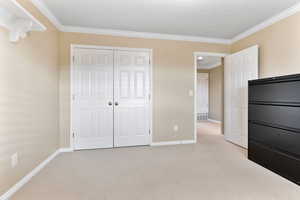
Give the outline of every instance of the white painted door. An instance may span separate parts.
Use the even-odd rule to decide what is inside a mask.
[[[203,120],[207,120],[208,116],[209,108],[209,77],[208,73],[198,73],[197,76],[197,98],[197,107],[198,119]]]
[[[73,96],[72,107],[72,127],[74,134],[74,149],[85,149],[106,148],[113,147],[113,50],[82,49],[74,49],[74,55],[72,85],[72,92]]]
[[[128,146],[145,145],[150,144],[150,132],[149,106],[150,82],[149,78],[150,60],[150,54],[147,52],[123,51],[117,50],[115,53],[114,85],[114,146],[117,147]]]
[[[258,79],[258,46],[254,46],[231,55],[225,57],[225,99],[225,122],[224,126],[225,134],[225,138],[229,141],[248,149],[248,80]]]

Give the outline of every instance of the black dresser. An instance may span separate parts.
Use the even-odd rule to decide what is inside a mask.
[[[294,182],[300,186],[300,74],[296,75],[292,75],[249,81],[249,85],[248,132],[248,158],[253,161]]]

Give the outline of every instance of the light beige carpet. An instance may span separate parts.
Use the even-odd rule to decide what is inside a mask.
[[[199,134],[202,135],[200,134],[209,135],[219,135],[223,134],[221,132],[221,124],[219,123],[215,123],[207,121],[200,121],[202,122],[198,122],[197,126],[198,130],[198,136]]]
[[[248,160],[243,150],[229,143],[225,142],[222,135],[214,134],[205,131],[200,125],[198,144],[155,147],[144,147],[122,148],[74,152],[61,154],[54,160],[14,196],[11,200],[300,200],[300,187]]]

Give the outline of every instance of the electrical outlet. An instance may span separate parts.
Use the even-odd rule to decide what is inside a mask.
[[[193,90],[189,90],[189,96],[192,97],[194,96],[194,91]]]
[[[178,132],[179,128],[178,125],[174,125],[173,129],[175,131],[173,132]]]
[[[13,168],[17,166],[18,164],[18,153],[16,153],[12,155],[11,158],[11,167]]]

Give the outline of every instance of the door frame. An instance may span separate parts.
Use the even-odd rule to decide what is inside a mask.
[[[231,55],[228,53],[224,53],[206,52],[195,52],[193,53],[194,55],[194,141],[196,144],[197,140],[197,73],[197,57],[200,56],[213,56],[225,58],[227,55]],[[224,103],[223,101],[223,104],[225,107]],[[224,99],[223,100],[224,102]]]
[[[76,48],[89,49],[113,50],[133,51],[144,52],[148,52],[150,57],[149,74],[150,87],[149,92],[149,123],[150,132],[149,147],[153,142],[153,117],[152,119],[153,113],[153,49],[143,48],[133,48],[121,47],[107,46],[89,45],[71,44],[70,49],[70,136],[69,134],[70,140],[70,150],[73,151],[75,150],[74,146],[73,127],[73,82],[74,60],[74,53]]]

